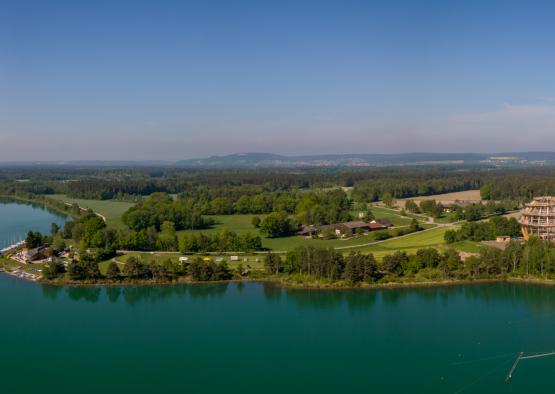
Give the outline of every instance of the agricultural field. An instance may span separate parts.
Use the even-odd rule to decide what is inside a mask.
[[[479,202],[482,200],[480,194],[480,190],[469,190],[467,191],[455,192],[435,195],[415,197],[407,199],[402,199],[396,200],[396,205],[401,208],[403,208],[405,204],[406,200],[412,200],[418,203],[418,202],[426,200],[433,200],[447,204],[452,203],[456,201],[460,201]]]
[[[48,195],[47,197],[71,204],[75,203],[84,208],[91,209],[105,218],[108,225],[114,228],[124,228],[126,227],[122,220],[122,215],[134,204],[132,203],[110,200],[98,200],[78,199],[59,194],[60,195]]]

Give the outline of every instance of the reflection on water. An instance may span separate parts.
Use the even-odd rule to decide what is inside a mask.
[[[188,297],[192,300],[203,299],[216,299],[224,297],[229,289],[233,289],[235,293],[241,297],[253,297],[252,291],[246,291],[247,288],[263,295],[266,302],[275,303],[290,301],[303,310],[314,310],[346,307],[350,310],[362,311],[369,310],[379,301],[386,307],[394,307],[410,298],[430,303],[445,303],[454,298],[477,300],[487,303],[503,302],[514,305],[525,304],[537,315],[546,315],[555,313],[555,288],[548,286],[517,284],[489,284],[424,288],[339,290],[287,289],[271,283],[236,282],[238,283],[218,283],[156,286],[100,286],[64,287],[41,285],[43,295],[48,299],[54,301],[58,299],[63,290],[71,301],[94,303],[105,296],[110,303],[124,301],[128,306],[143,302],[156,303],[172,297],[182,299]]]
[[[225,295],[230,283],[212,283],[210,284],[172,285],[156,286],[73,286],[63,287],[48,285],[41,285],[43,295],[47,298],[54,301],[59,297],[60,293],[64,290],[71,301],[85,301],[91,303],[98,302],[104,292],[109,302],[113,303],[118,302],[121,298],[127,305],[132,305],[143,302],[155,303],[172,297],[183,298],[187,296],[192,300],[199,299],[221,298]],[[240,293],[246,284],[234,284]]]
[[[59,286],[46,285],[42,285],[42,292],[45,297],[51,300],[56,300],[58,297],[63,288]]]
[[[68,295],[71,300],[76,301],[85,300],[83,301],[94,303],[98,302],[102,289],[99,287],[87,287],[83,288],[77,287],[67,287],[66,290]]]
[[[288,299],[294,302],[300,309],[324,309],[338,308],[346,305],[351,310],[356,310],[363,311],[372,307],[375,303],[379,292],[375,290],[296,290],[286,290],[285,293]]]

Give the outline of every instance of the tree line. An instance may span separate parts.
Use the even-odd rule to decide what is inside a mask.
[[[389,195],[395,198],[406,198],[475,189],[481,189],[483,199],[528,201],[534,196],[555,194],[555,171],[554,167],[510,168],[501,168],[462,166],[383,167],[354,169],[350,168],[308,168],[292,171],[288,169],[262,170],[210,170],[161,167],[96,167],[83,168],[73,167],[4,167],[0,168],[0,195],[11,195],[20,193],[41,194],[66,194],[71,197],[90,199],[128,199],[132,200],[158,192],[173,194],[182,194],[185,199],[190,198],[197,201],[211,201],[221,197],[230,200],[235,205],[242,196],[249,197],[283,191],[304,190],[342,186],[354,187],[351,195],[355,201],[375,201]],[[251,202],[244,198],[238,205],[239,209],[260,210],[261,201]],[[216,211],[230,208],[227,204],[215,203],[210,209]],[[276,206],[286,204],[275,201]]]
[[[464,206],[456,204],[445,206],[435,200],[434,199],[420,201],[419,205],[414,200],[406,200],[404,210],[414,213],[424,213],[435,218],[447,217],[450,222],[465,220],[470,221],[480,220],[489,216],[506,214],[506,212],[517,209],[518,205],[516,202],[508,200],[500,201],[488,201],[484,203],[474,203]]]
[[[233,270],[229,268],[225,262],[216,263],[212,260],[206,261],[199,257],[190,262],[179,262],[168,258],[160,263],[155,260],[145,261],[132,255],[128,258],[121,269],[116,261],[109,261],[105,275],[101,273],[98,262],[84,254],[79,260],[72,260],[66,267],[59,259],[55,259],[45,265],[42,272],[44,279],[53,280],[66,276],[69,280],[90,282],[107,281],[115,282],[130,281],[141,281],[170,282],[183,277],[189,277],[195,281],[219,281],[232,279],[235,275]]]
[[[459,230],[447,230],[444,235],[444,238],[447,244],[451,244],[460,241],[469,240],[477,242],[489,240],[495,240],[497,236],[515,237],[519,237],[521,233],[520,225],[515,218],[493,217],[484,222],[472,222],[464,223]]]
[[[383,283],[401,281],[410,281],[415,279],[436,281],[456,279],[460,280],[498,278],[506,276],[540,276],[544,278],[555,278],[555,244],[534,237],[528,241],[511,241],[505,250],[485,246],[478,253],[463,260],[458,252],[451,248],[442,252],[434,248],[418,249],[415,254],[410,255],[403,251],[399,251],[384,256],[381,262],[377,261],[372,254],[352,253],[345,256],[333,249],[316,248],[311,246],[297,248],[283,257],[271,253],[267,255],[264,262],[267,273],[274,276],[283,276],[292,278],[301,277],[303,281],[317,279],[335,282],[343,280],[352,283]]]

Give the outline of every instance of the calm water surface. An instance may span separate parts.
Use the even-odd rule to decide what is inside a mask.
[[[56,223],[61,226],[66,220],[66,216],[58,214],[39,205],[16,203],[10,200],[0,198],[0,249],[13,244],[24,239],[28,230],[39,231],[46,234],[50,234],[50,229],[51,223]]]
[[[502,384],[517,351],[543,351],[555,348],[555,288],[506,284],[427,289],[360,291],[291,291],[260,283],[147,287],[61,288],[42,286],[0,274],[0,370],[2,393],[318,393],[552,393],[555,386],[555,357],[522,362],[509,385]]]

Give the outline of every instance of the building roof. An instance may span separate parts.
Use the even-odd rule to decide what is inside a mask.
[[[369,227],[369,224],[363,221],[352,221],[350,222],[340,223],[339,225],[352,229],[361,228],[365,228]]]
[[[319,228],[313,225],[308,225],[310,226],[304,226],[301,230],[296,233],[299,235],[309,235],[318,231],[319,229]]]
[[[28,257],[32,257],[36,256],[41,252],[43,248],[42,247],[38,247],[36,248],[30,249],[26,249],[24,252],[25,256]]]
[[[368,224],[368,227],[373,230],[385,229],[387,227],[383,224],[378,222],[372,222]]]
[[[392,226],[392,222],[388,219],[386,218],[382,218],[384,219],[378,219],[376,222],[388,227],[391,226]]]

